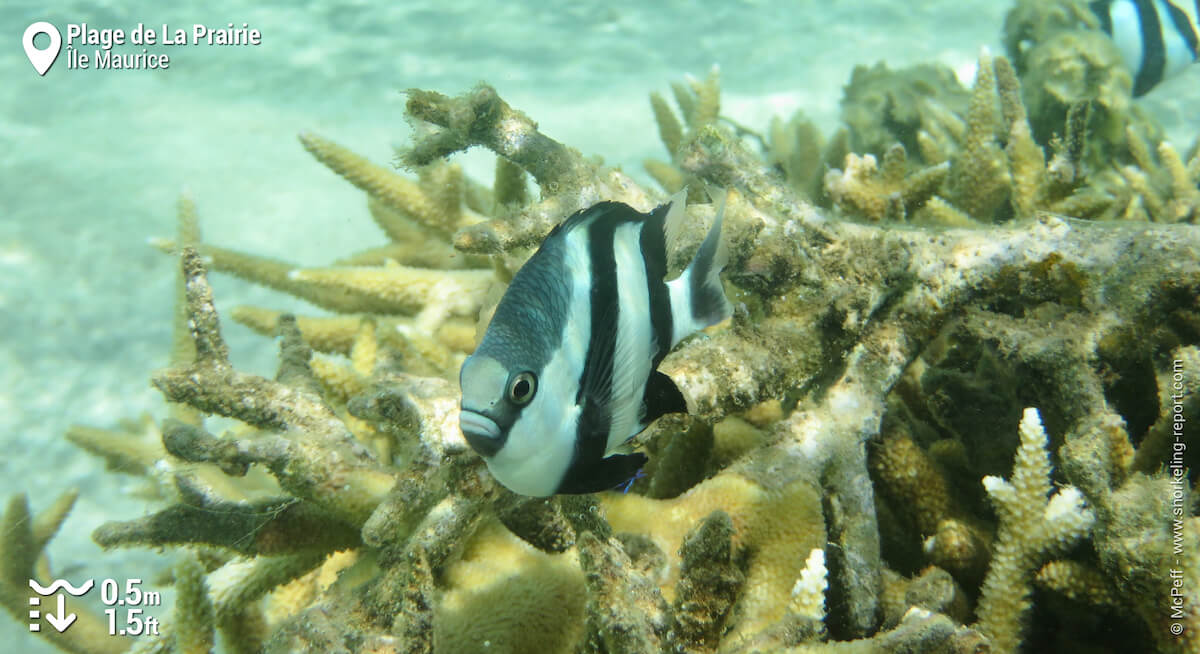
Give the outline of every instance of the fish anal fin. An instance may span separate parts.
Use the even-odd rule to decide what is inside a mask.
[[[569,469],[557,491],[558,494],[585,494],[614,489],[634,478],[647,461],[647,456],[639,452],[630,454],[616,454],[606,457],[585,462],[578,462]]]

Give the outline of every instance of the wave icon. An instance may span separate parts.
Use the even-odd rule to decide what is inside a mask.
[[[94,586],[94,580],[90,579],[78,587],[73,586],[67,581],[63,579],[58,579],[52,582],[49,586],[43,587],[33,579],[29,579],[29,586],[37,593],[44,596],[49,595],[59,590],[64,589],[72,596],[79,596],[88,592]]]

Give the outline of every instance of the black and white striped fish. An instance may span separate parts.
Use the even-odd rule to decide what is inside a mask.
[[[1125,63],[1134,74],[1133,96],[1142,96],[1165,79],[1181,71],[1197,60],[1200,37],[1200,0],[1099,0],[1090,3],[1090,7],[1099,19],[1103,30],[1113,38]]]
[[[678,387],[656,367],[676,344],[697,330],[724,320],[732,312],[718,276],[727,259],[720,238],[724,202],[692,262],[678,278],[667,282],[667,247],[678,233],[685,215],[683,197],[679,195],[645,215],[622,203],[602,202],[574,214],[553,230],[514,278],[500,301],[478,348],[464,363],[460,373],[462,395],[460,423],[468,442],[485,460],[493,476],[512,491],[531,496],[594,492],[612,488],[632,479],[647,460],[644,454],[614,452],[659,416],[687,409]]]

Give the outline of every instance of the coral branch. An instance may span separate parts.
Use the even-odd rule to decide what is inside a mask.
[[[613,539],[605,540],[588,531],[579,538],[580,564],[586,575],[588,594],[589,633],[595,640],[588,642],[584,651],[597,652],[625,652],[651,654],[664,651],[670,613],[657,588],[633,569],[629,558],[618,542]]]
[[[984,480],[984,486],[996,506],[1000,521],[991,567],[983,583],[978,609],[980,631],[988,635],[994,647],[1000,652],[1016,652],[1019,646],[1022,621],[1031,604],[1033,577],[1044,558],[1064,551],[1088,533],[1094,520],[1093,514],[1082,506],[1082,495],[1074,487],[1065,487],[1051,495],[1050,466],[1046,449],[1048,440],[1036,409],[1027,408],[1020,424],[1020,442],[1010,481],[988,476]]]
[[[677,642],[689,651],[714,651],[719,643],[726,616],[733,605],[744,581],[744,575],[737,565],[732,546],[733,526],[730,517],[722,511],[716,511],[708,516],[684,541],[681,550],[682,563],[672,611],[674,622],[673,632]]]
[[[48,586],[52,575],[38,574],[35,570],[48,542],[56,532],[72,506],[77,495],[76,491],[68,491],[50,507],[35,517],[31,514],[27,498],[22,495],[12,496],[0,521],[0,604],[21,624],[30,624],[30,580],[35,579]],[[46,629],[39,630],[38,634],[60,649],[73,654],[116,654],[128,650],[129,642],[122,638],[110,636],[103,617],[94,613],[90,607],[66,593],[60,593],[58,597],[65,597],[64,615],[74,614],[76,619],[69,624],[70,630]]]
[[[511,108],[490,86],[480,85],[467,94],[452,98],[433,92],[415,89],[408,90],[407,114],[414,119],[440,128],[432,133],[421,135],[411,149],[402,155],[402,161],[409,166],[422,166],[453,153],[475,145],[484,146],[528,171],[542,188],[552,192],[561,192],[581,178],[590,176],[592,169],[577,152],[538,132],[537,124],[524,114]]]
[[[360,545],[358,531],[309,504],[293,498],[276,498],[249,502],[226,502],[211,498],[181,482],[182,502],[147,517],[127,522],[110,522],[100,526],[93,534],[93,539],[103,547],[139,545],[154,547],[169,545],[203,544],[218,546],[249,556],[315,551],[326,552]]]

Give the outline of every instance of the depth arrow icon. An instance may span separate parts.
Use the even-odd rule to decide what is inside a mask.
[[[57,613],[47,613],[43,616],[59,633],[64,631],[78,618],[73,612],[64,616],[65,608],[65,596],[60,593],[57,597]]]

